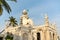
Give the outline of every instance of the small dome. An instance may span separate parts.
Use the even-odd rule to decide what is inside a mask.
[[[27,10],[24,9],[22,13],[25,15],[27,14]]]

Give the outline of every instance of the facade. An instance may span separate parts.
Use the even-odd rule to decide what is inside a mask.
[[[23,10],[22,15],[20,18],[20,25],[19,25],[15,27],[10,26],[6,26],[5,30],[1,33],[3,36],[3,40],[5,40],[5,38],[7,34],[8,33],[12,34],[13,40],[57,40],[57,35],[56,28],[55,24],[50,24],[48,18],[47,14],[46,16],[45,14],[45,24],[43,25],[35,26],[32,20],[29,18],[26,10]]]

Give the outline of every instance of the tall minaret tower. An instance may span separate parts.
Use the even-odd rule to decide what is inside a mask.
[[[28,11],[24,9],[22,12],[22,16],[20,18],[20,24],[22,25],[26,25],[27,23],[28,17],[27,12]]]
[[[49,23],[48,16],[49,15],[45,14],[45,26],[48,27],[49,27]]]

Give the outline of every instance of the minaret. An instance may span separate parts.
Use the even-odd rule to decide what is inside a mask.
[[[20,25],[25,25],[27,21],[28,17],[27,12],[28,11],[24,9],[22,12],[22,16],[20,18]]]
[[[45,14],[45,26],[48,27],[49,27],[49,23],[48,16],[49,15]]]
[[[53,26],[56,31],[56,22],[55,23],[54,21]]]

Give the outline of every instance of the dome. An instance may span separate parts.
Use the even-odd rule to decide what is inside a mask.
[[[27,10],[24,9],[22,13],[24,14],[22,15],[26,15],[27,14]]]

